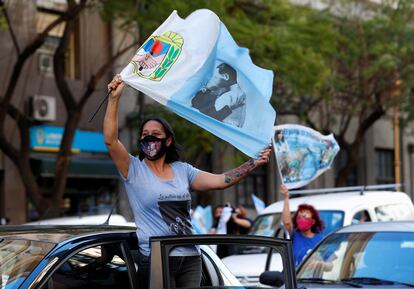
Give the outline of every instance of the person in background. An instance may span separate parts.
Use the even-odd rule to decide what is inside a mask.
[[[221,214],[223,209],[223,206],[221,205],[216,205],[213,209],[213,223],[211,229],[209,230],[209,234],[216,234],[217,232],[218,223],[220,219]]]
[[[252,220],[247,217],[247,211],[243,206],[239,206],[232,215],[232,220],[235,226],[234,227],[233,233],[237,233],[241,235],[243,235],[248,234],[252,226],[253,222]]]
[[[9,218],[5,217],[0,217],[0,225],[8,225],[10,222]]]
[[[295,266],[299,265],[308,252],[308,251],[312,249],[322,240],[323,236],[322,232],[324,228],[324,224],[320,217],[318,212],[312,205],[306,204],[301,204],[292,218],[289,206],[289,191],[285,185],[280,185],[280,191],[284,198],[284,204],[282,214],[282,222],[289,233],[293,242],[293,251]]]

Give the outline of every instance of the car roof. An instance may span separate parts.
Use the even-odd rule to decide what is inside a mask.
[[[414,221],[387,221],[385,222],[368,222],[351,225],[339,229],[336,233],[343,233],[366,232],[414,232]]]
[[[99,234],[116,233],[134,233],[136,229],[135,227],[100,225],[74,225],[70,226],[64,225],[38,225],[34,226],[30,225],[20,225],[18,226],[0,226],[0,239],[20,239],[53,243],[57,244],[57,243],[77,237],[95,236]]]
[[[84,215],[63,217],[57,218],[45,219],[27,223],[24,225],[100,225],[105,223],[108,218],[108,214],[100,214],[98,215]],[[135,226],[135,222],[128,222],[122,215],[116,214],[111,214],[109,221],[109,225],[126,226]]]
[[[364,204],[370,204],[370,206],[374,206],[383,204],[398,203],[403,203],[412,204],[407,194],[401,192],[379,191],[370,191],[368,192],[350,192],[338,193],[316,194],[297,197],[291,197],[289,201],[290,208],[292,211],[296,211],[298,206],[304,203],[312,205],[318,210],[330,210],[345,211],[349,209],[357,207]],[[283,201],[279,201],[270,205],[261,212],[261,214],[267,214],[271,213],[282,212],[283,206]]]

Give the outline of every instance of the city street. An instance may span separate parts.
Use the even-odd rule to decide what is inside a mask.
[[[145,289],[185,288],[278,288],[282,289],[391,288],[414,287],[414,2],[409,0],[0,0],[0,227],[0,289],[134,288]]]

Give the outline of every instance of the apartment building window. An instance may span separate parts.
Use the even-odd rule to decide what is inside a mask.
[[[376,177],[377,179],[377,184],[390,184],[395,183],[394,166],[394,150],[388,149],[376,149],[376,165],[377,173]]]
[[[57,47],[58,47],[60,40],[63,35],[65,27],[65,23],[62,23],[50,31],[43,45],[38,50],[38,64],[39,72],[46,76],[53,77],[53,56]],[[68,46],[65,55],[65,76],[70,79],[79,79],[78,63],[77,34],[78,29],[76,27],[75,30],[70,36]],[[36,29],[38,33],[42,33],[49,25],[59,17],[59,12],[54,13],[49,10],[43,10],[41,9],[37,11],[37,20]]]

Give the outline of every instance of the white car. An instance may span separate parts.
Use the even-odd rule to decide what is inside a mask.
[[[359,223],[362,218],[366,221],[376,222],[381,221],[391,221],[414,220],[414,206],[407,194],[401,192],[381,191],[367,191],[362,187],[353,187],[359,189],[355,191],[344,192],[346,189],[335,188],[336,193],[329,193],[329,189],[323,190],[324,194],[314,194],[290,199],[290,208],[294,213],[300,204],[306,203],[312,205],[318,210],[325,225],[325,235],[344,226]],[[262,266],[265,266],[266,254],[258,252],[251,254],[242,252],[243,254],[229,256],[223,259],[224,263],[241,282],[245,284],[257,283],[259,279],[259,274],[264,271]],[[279,201],[270,205],[261,212],[255,220],[250,234],[277,237],[283,236],[280,229],[283,201]],[[268,269],[278,271],[280,266],[277,259],[272,261]],[[257,262],[258,266],[245,266],[253,261]],[[303,191],[295,191],[303,194],[308,194],[312,190],[305,190]]]

